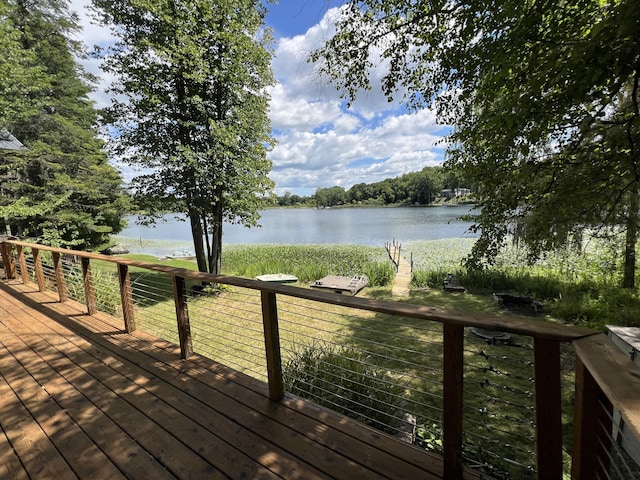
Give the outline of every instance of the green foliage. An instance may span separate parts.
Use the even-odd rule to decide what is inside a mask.
[[[96,300],[96,304],[99,311],[115,316],[121,314],[121,300],[119,286],[115,274],[100,268],[97,268],[92,271]],[[86,303],[86,299],[82,274],[81,269],[73,269],[66,275],[65,280],[69,297],[81,303]]]
[[[264,28],[265,9],[261,2],[239,0],[220,2],[205,0],[178,0],[170,2],[93,0],[96,16],[103,24],[112,26],[119,41],[103,57],[103,68],[119,78],[111,90],[118,95],[105,112],[105,120],[120,132],[110,143],[114,152],[127,162],[148,172],[133,179],[138,202],[152,221],[166,212],[184,213],[189,217],[199,269],[216,273],[220,270],[223,220],[254,226],[259,218],[258,212],[274,183],[267,177],[272,165],[265,155],[273,144],[267,111],[269,98],[266,90],[274,81],[270,65],[272,55],[270,31]],[[205,251],[204,235],[209,235]]]
[[[380,86],[389,99],[400,96],[410,108],[434,107],[441,124],[454,126],[448,139],[448,166],[476,189],[482,209],[477,221],[480,235],[468,263],[475,268],[491,264],[512,234],[528,245],[532,259],[575,240],[586,228],[626,230],[626,249],[622,251],[624,270],[623,285],[633,288],[635,271],[635,246],[638,234],[640,195],[640,179],[638,175],[640,127],[640,62],[640,11],[635,0],[572,0],[560,2],[526,2],[503,0],[493,2],[459,1],[453,9],[438,0],[416,2],[362,0],[345,5],[334,36],[311,56],[350,99],[372,86],[371,67],[376,63],[386,70]]]
[[[315,196],[316,206],[321,207],[329,207],[333,206],[344,205],[347,201],[347,195],[345,190],[343,187],[336,186],[328,188],[318,188],[315,193],[314,198]]]
[[[442,167],[424,167],[421,171],[404,174],[400,176],[369,184],[361,183],[353,185],[348,191],[338,186],[327,188],[318,188],[312,197],[302,197],[286,192],[281,196],[274,198],[274,204],[281,206],[331,207],[348,204],[362,206],[376,206],[401,204],[426,205],[445,200],[441,197],[442,189],[447,188],[455,189],[461,186],[462,178],[451,172],[445,172]]]
[[[393,284],[395,273],[395,269],[389,261],[383,262],[370,262],[366,264],[363,269],[364,273],[368,279],[371,286],[384,286]]]
[[[635,326],[640,325],[640,294],[618,287],[620,276],[616,268],[617,250],[612,248],[608,240],[592,240],[587,247],[580,250],[568,248],[556,253],[550,253],[532,265],[528,262],[528,254],[525,248],[513,246],[504,250],[497,258],[493,266],[482,270],[468,269],[461,266],[462,259],[470,247],[471,243],[457,250],[452,242],[452,254],[447,252],[445,241],[417,242],[412,250],[416,266],[412,282],[415,287],[441,289],[446,274],[451,273],[456,275],[469,294],[486,296],[499,292],[530,296],[544,304],[546,314],[560,321],[603,330],[606,324]]]
[[[441,425],[434,423],[427,425],[419,425],[416,427],[415,436],[416,438],[415,443],[426,450],[441,454],[443,453],[443,431]]]
[[[307,399],[381,430],[393,432],[393,426],[402,415],[404,387],[399,379],[389,377],[383,365],[376,364],[360,352],[350,348],[326,343],[318,343],[304,347],[299,351],[295,352],[283,367],[283,379],[286,391]]]
[[[0,153],[0,180],[2,184],[0,215],[14,234],[36,238],[47,244],[88,249],[104,244],[110,234],[119,232],[122,227],[122,216],[128,204],[121,190],[121,179],[117,171],[109,165],[96,129],[96,112],[88,99],[90,78],[81,71],[75,62],[75,57],[83,54],[79,44],[70,38],[77,29],[76,18],[67,12],[67,2],[54,1],[6,2],[0,6],[0,41],[9,53],[0,57],[0,78],[13,80],[0,82],[0,128],[9,131],[29,149]]]
[[[7,129],[15,120],[36,114],[41,107],[41,98],[45,90],[51,87],[50,79],[46,77],[42,68],[38,65],[35,53],[32,49],[24,48],[19,27],[13,16],[14,6],[7,2],[1,2],[0,7],[0,50],[2,54],[0,58],[0,117],[0,129]]]
[[[352,245],[266,245],[236,246],[225,247],[223,254],[223,269],[225,273],[251,277],[264,274],[277,273],[285,273],[294,275],[302,282],[312,282],[330,274],[349,276],[366,274],[371,286],[384,286],[392,282],[394,274],[393,268],[386,259],[385,249]]]

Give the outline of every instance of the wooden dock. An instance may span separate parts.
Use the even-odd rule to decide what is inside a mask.
[[[72,301],[60,303],[52,292],[39,293],[35,285],[26,286],[11,281],[0,284],[0,479],[85,479],[248,478],[297,478],[301,479],[332,478],[386,478],[425,479],[442,477],[442,459],[289,394],[279,403],[270,402],[266,384],[197,355],[181,361],[179,347],[138,331],[130,335],[123,331],[121,321],[103,314],[88,315],[84,306]]]
[[[400,243],[394,241],[386,244],[385,246],[390,257],[396,267],[396,274],[394,278],[394,282],[392,288],[392,297],[407,298],[410,294],[410,286],[412,279],[412,267],[410,262],[403,256]]]

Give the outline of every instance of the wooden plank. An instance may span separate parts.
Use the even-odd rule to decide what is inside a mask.
[[[12,246],[5,242],[0,243],[0,252],[2,256],[4,274],[6,279],[15,279],[16,275],[15,267],[15,263],[12,254]]]
[[[175,478],[167,472],[165,467],[161,465],[151,456],[132,438],[115,424],[85,397],[84,397],[61,376],[52,374],[51,363],[53,358],[51,354],[44,354],[43,361],[30,366],[30,373],[36,377],[47,388],[47,392],[82,428],[90,437],[94,439],[95,443],[122,471],[126,472],[128,478],[144,480],[150,478],[158,479]],[[94,379],[86,374],[79,365],[66,370],[83,385],[91,385],[96,383]],[[60,348],[64,348],[71,333],[63,330],[62,335],[55,336],[47,335],[49,339],[57,339]],[[111,395],[100,392],[93,397],[99,399],[99,403],[106,404],[118,399],[116,394]],[[42,355],[46,347],[42,348],[43,341],[31,342],[31,348],[35,346],[40,350]],[[36,324],[37,316],[31,314],[27,319],[30,326]],[[30,347],[24,346],[18,348],[19,354]],[[94,474],[90,471],[86,478],[94,478]],[[97,463],[90,468],[99,468]],[[33,339],[33,334],[28,337]],[[18,330],[22,324],[18,324]]]
[[[66,302],[68,299],[68,293],[64,276],[64,270],[62,262],[60,253],[56,251],[52,251],[52,259],[53,259],[56,284],[60,302]]]
[[[175,306],[178,333],[182,359],[188,359],[193,353],[193,348],[190,328],[188,307],[187,302],[185,281],[183,277],[172,276],[173,294]]]
[[[132,388],[130,380],[126,380],[128,387],[119,383],[126,377],[93,369],[92,374],[98,377],[104,385],[115,391],[124,392],[121,397],[153,419],[165,429],[170,430],[175,437],[181,439],[202,456],[228,470],[227,474],[232,477],[247,475],[253,478],[270,478],[272,474],[258,464],[263,463],[270,468],[290,473],[291,478],[323,478],[310,467],[301,468],[301,461],[290,458],[276,446],[256,437],[251,431],[238,432],[238,424],[193,401],[191,397],[174,388],[167,390],[159,379],[160,372],[146,373],[140,369],[145,363],[143,353],[133,351],[129,353],[140,357],[140,367],[128,365],[121,359],[110,355],[102,361],[108,362],[110,367],[135,379],[135,384],[144,389],[153,389],[154,395],[158,395],[163,401],[151,400],[152,395],[145,395]],[[226,432],[228,443],[224,443],[212,436],[220,434]],[[248,462],[243,452],[256,456],[256,463]],[[213,404],[219,408],[224,407],[224,401],[217,399]],[[95,349],[97,355],[104,355],[105,348]],[[84,355],[76,353],[75,357],[80,361]],[[310,449],[309,453],[318,454],[317,449]],[[242,409],[241,414],[247,416],[247,409]],[[56,362],[49,358],[48,362],[55,366]],[[121,418],[128,418],[132,415],[128,413]],[[195,423],[189,420],[185,415],[194,419]],[[174,406],[176,410],[167,410]],[[169,377],[176,375],[170,372]]]
[[[605,334],[599,334],[573,342],[574,348],[578,356],[611,403],[615,409],[619,410],[625,422],[625,430],[631,431],[640,439],[640,401],[638,401],[638,393],[640,389],[640,376],[637,368],[630,358],[618,349]]]
[[[175,365],[167,366],[146,376],[130,365],[113,362],[109,363],[144,388],[153,388],[168,404],[200,425],[244,453],[239,455],[236,451],[236,463],[241,464],[241,459],[245,454],[279,474],[286,470],[291,478],[323,478],[322,474],[310,465],[304,465],[303,460],[308,459],[315,462],[317,457],[325,458],[329,455],[308,441],[306,446],[303,438],[294,438],[291,431],[287,429],[278,429],[275,423],[270,424],[269,419],[256,412],[252,405],[246,406],[238,404],[236,399],[205,386],[196,380],[181,375],[177,378],[174,372]],[[195,429],[189,420],[184,418],[178,413],[173,413],[179,419],[172,428],[187,428],[187,434],[197,446],[204,443],[193,434]],[[142,367],[151,361],[142,359],[149,352],[146,348],[142,351],[126,353],[137,356],[133,363]],[[278,445],[272,444],[274,438],[279,439],[279,444],[291,442],[295,451],[295,459]],[[203,442],[213,449],[209,454],[216,459],[224,449],[210,440]],[[150,385],[146,377],[171,382],[174,389],[165,389],[160,385]],[[181,362],[177,365],[184,375],[185,363]],[[347,470],[343,476],[350,476],[355,472]],[[166,414],[158,411],[159,418],[164,418]],[[145,407],[146,413],[154,411],[149,407]],[[154,356],[153,364],[161,363]],[[261,397],[262,405],[267,398]],[[265,434],[261,435],[263,429],[268,429]],[[183,394],[182,389],[187,391],[189,395]],[[165,421],[165,428],[171,427]],[[251,468],[245,466],[244,472]],[[228,385],[230,379],[224,379]],[[334,469],[342,467],[338,465]]]
[[[264,335],[269,391],[269,398],[275,402],[279,402],[284,396],[284,390],[282,372],[282,367],[277,309],[276,294],[267,292],[261,292],[262,312]]]
[[[46,289],[45,279],[43,270],[41,257],[40,250],[36,248],[32,248],[33,257],[34,263],[34,267],[36,275],[37,282],[40,292],[44,292]]]
[[[602,391],[579,357],[576,361],[574,431],[572,457],[571,478],[577,480],[588,480],[607,477],[608,472],[604,469],[609,463],[609,449],[611,442],[611,408]]]
[[[18,248],[18,261],[20,268],[22,282],[26,285],[30,283],[30,279],[25,255],[23,246],[19,245]]]
[[[134,314],[132,294],[130,278],[128,267],[128,265],[118,264],[118,274],[122,308],[125,331],[130,333],[136,330],[136,326]]]
[[[9,348],[13,353],[17,348],[20,363],[11,362],[8,355],[0,361],[0,371],[22,403],[29,411],[33,418],[55,446],[75,474],[81,478],[91,478],[108,480],[114,478],[124,478],[120,472],[86,434],[52,398],[44,385],[38,384],[25,368],[42,365],[42,359],[32,352],[18,346],[21,342],[15,340],[11,334],[3,332],[3,344],[13,344]]]
[[[107,388],[102,381],[90,383],[90,379],[100,372],[110,378],[123,377],[106,366],[94,360],[82,358],[86,365],[91,365],[91,374],[82,371],[79,365],[71,364],[63,353],[52,350],[46,358],[46,364],[54,366],[61,372],[72,372],[81,376],[75,381],[81,393],[87,392],[89,396],[103,400],[100,410],[119,426],[126,435],[132,438],[147,451],[146,455],[159,460],[163,469],[171,472],[171,479],[175,475],[186,478],[192,476],[199,478],[226,478],[208,462],[202,459],[197,451],[186,446],[163,428],[162,423],[158,424],[149,418],[146,412],[136,408],[121,395],[113,395],[114,390]],[[128,396],[134,397],[142,394],[127,380],[116,384],[117,392],[126,391]],[[65,353],[74,353],[68,344],[64,344]],[[141,474],[138,478],[148,478],[151,470]],[[39,365],[32,365],[32,369],[38,372]],[[66,338],[73,338],[72,332],[67,332]],[[39,371],[46,379],[50,376]],[[116,442],[122,437],[115,437]],[[83,478],[94,478],[90,475]]]
[[[8,480],[29,480],[28,474],[20,460],[4,429],[3,423],[7,420],[9,410],[14,406],[5,394],[7,386],[3,377],[0,376],[0,468],[0,478]]]
[[[463,358],[464,334],[464,327],[452,325],[445,325],[443,330],[444,336],[443,376],[444,380],[443,393],[444,472],[443,479],[454,479],[461,478],[463,470],[462,457],[463,404],[463,378],[464,362]]]
[[[90,259],[86,258],[81,258],[81,264],[86,306],[87,306],[87,311],[89,315],[94,315],[97,311],[96,297],[95,293],[94,284],[92,276],[90,263]]]
[[[4,375],[6,366],[10,360],[10,356],[3,352],[1,359],[3,367],[0,377],[0,425],[11,443],[22,464],[31,478],[74,478],[73,472],[54,446],[41,427],[34,421],[30,413],[10,386]],[[17,362],[7,368],[15,367]],[[4,338],[5,331],[1,337]]]
[[[638,391],[640,391],[640,378],[637,367],[630,357],[623,353],[605,333],[572,342],[578,358],[585,372],[584,376],[592,381],[598,404],[591,407],[589,420],[595,424],[590,430],[576,432],[578,436],[574,441],[574,451],[582,448],[580,443],[585,442],[587,451],[590,449],[595,450],[594,458],[590,459],[577,456],[576,474],[584,474],[592,462],[597,462],[594,476],[602,476],[602,472],[608,472],[611,456],[613,437],[613,418],[614,410],[619,413],[624,423],[625,438],[635,444],[640,437],[640,402],[638,402]],[[591,446],[592,441],[596,446]]]
[[[534,358],[536,445],[536,465],[539,478],[562,479],[562,409],[560,350],[560,342],[534,339]]]

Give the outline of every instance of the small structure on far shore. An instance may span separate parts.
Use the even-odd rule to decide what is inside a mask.
[[[350,292],[354,296],[368,284],[368,280],[366,276],[355,276],[351,277],[330,275],[324,277],[310,285],[313,288],[317,288],[330,290],[336,293]]]

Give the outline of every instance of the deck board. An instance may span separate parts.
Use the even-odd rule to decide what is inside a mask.
[[[141,332],[124,333],[120,320],[101,314],[85,315],[83,306],[74,302],[59,303],[53,294],[15,283],[0,285],[0,478],[6,478],[264,478],[441,478],[441,459],[288,394],[280,404],[268,401],[266,384],[197,355],[184,362],[179,357],[179,347]]]

